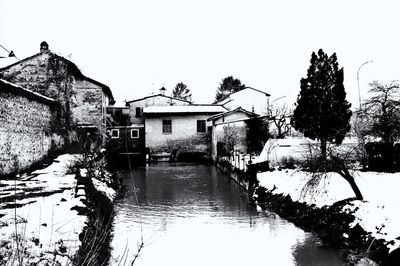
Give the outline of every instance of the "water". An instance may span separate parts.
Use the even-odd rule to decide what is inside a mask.
[[[139,266],[172,265],[176,266],[185,265],[227,265],[231,266],[240,265],[343,265],[340,251],[323,246],[314,234],[305,232],[270,212],[259,212],[249,204],[238,185],[228,178],[213,166],[186,164],[158,164],[137,169],[131,172],[120,172],[119,177],[124,179],[124,193],[122,198],[117,201],[114,225],[114,238],[112,242],[112,265],[130,265],[137,251],[142,236],[145,244],[134,264]],[[135,186],[140,207],[136,205]]]

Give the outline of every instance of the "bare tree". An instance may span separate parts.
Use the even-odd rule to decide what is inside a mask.
[[[233,151],[234,151],[235,147],[238,142],[238,131],[235,125],[230,125],[228,124],[223,127],[224,134],[223,139],[223,141],[226,151],[230,152]]]
[[[354,165],[351,161],[355,154],[356,147],[343,148],[335,145],[334,147],[328,146],[327,151],[328,156],[324,158],[320,156],[320,152],[310,144],[306,160],[303,162],[302,169],[311,173],[309,178],[302,190],[303,195],[310,191],[317,189],[321,181],[326,179],[328,174],[332,172],[337,173],[349,183],[355,195],[356,199],[363,200],[362,194],[356,183],[352,173],[355,170]]]
[[[269,111],[269,116],[270,120],[273,124],[275,127],[277,132],[276,134],[276,138],[281,139],[288,135],[291,131],[292,126],[291,125],[290,121],[292,116],[292,111],[285,102],[283,105],[273,105]]]
[[[357,137],[358,141],[358,146],[356,150],[357,157],[357,161],[359,161],[365,170],[368,164],[368,158],[366,150],[366,143],[368,135],[369,130],[371,126],[371,120],[366,113],[362,110],[360,109],[355,112],[353,117],[351,121],[352,127],[352,129]]]
[[[364,102],[364,110],[365,117],[370,119],[370,127],[364,133],[368,135],[380,138],[384,145],[384,150],[382,155],[384,159],[385,166],[384,167],[385,170],[393,170],[394,164],[394,145],[400,136],[400,86],[397,81],[392,81],[387,84],[376,81],[373,81],[370,85],[369,93],[373,96]]]

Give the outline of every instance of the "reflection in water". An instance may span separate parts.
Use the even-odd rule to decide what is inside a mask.
[[[134,265],[250,265],[254,263],[265,265],[341,265],[340,252],[322,247],[314,236],[299,229],[272,213],[258,212],[250,206],[245,198],[241,197],[242,191],[236,184],[221,173],[213,166],[185,164],[158,164],[128,172],[120,172],[119,177],[124,179],[123,197],[117,202],[114,224],[113,255],[113,264],[128,265],[136,253],[141,236],[141,223],[145,245]],[[134,192],[135,186],[140,207],[137,206]]]
[[[324,265],[328,266],[341,265],[342,263],[342,259],[339,253],[335,250],[330,249],[322,246],[312,235],[307,235],[303,241],[298,243],[294,246],[293,255],[298,266],[315,266]]]

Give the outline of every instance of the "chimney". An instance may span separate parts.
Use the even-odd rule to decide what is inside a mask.
[[[41,41],[40,48],[40,52],[44,52],[49,51],[49,46],[47,42],[43,41],[42,43]]]
[[[165,96],[166,89],[164,88],[166,87],[163,87],[159,90],[161,95]]]

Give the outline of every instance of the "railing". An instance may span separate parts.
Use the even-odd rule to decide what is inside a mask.
[[[248,154],[245,154],[238,151],[232,151],[229,156],[222,156],[218,158],[221,160],[223,160],[228,162],[236,169],[238,169],[245,172],[246,171],[248,170],[248,165],[251,158],[253,162],[255,158]]]

